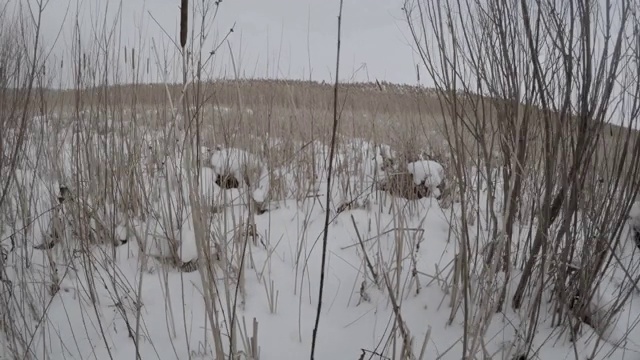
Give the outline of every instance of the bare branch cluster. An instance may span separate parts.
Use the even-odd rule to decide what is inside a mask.
[[[638,165],[640,149],[636,130],[640,90],[636,65],[639,59],[637,4],[630,1],[431,1],[407,0],[404,9],[416,50],[438,90],[454,164],[462,214],[455,225],[459,230],[459,258],[461,275],[450,286],[462,288],[465,325],[469,333],[464,342],[465,358],[477,352],[482,346],[481,338],[492,318],[491,313],[503,311],[506,304],[522,310],[523,322],[517,330],[521,339],[516,350],[528,357],[541,316],[546,311],[553,313],[554,323],[565,325],[573,339],[583,323],[603,334],[635,287],[636,271],[620,258],[635,248],[627,246],[626,219],[639,188]],[[625,272],[622,283],[617,290],[616,303],[606,315],[594,314],[593,304],[604,283],[618,271]],[[472,209],[485,225],[470,226],[467,209]],[[488,196],[482,199],[476,197],[479,183],[485,184]],[[477,255],[482,247],[486,256],[478,261]],[[552,299],[552,305],[546,306],[547,295]]]

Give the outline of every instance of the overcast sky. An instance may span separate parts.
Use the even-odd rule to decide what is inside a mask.
[[[219,51],[207,72],[212,76],[232,77],[231,50],[242,77],[291,78],[321,80],[331,80],[335,69],[338,1],[328,0],[223,0],[216,18],[208,20],[209,36],[205,42],[205,50],[215,48],[233,25],[234,31]],[[151,66],[157,65],[168,57],[163,49],[171,49],[170,37],[177,39],[179,16],[179,0],[49,0],[44,13],[44,30],[45,46],[52,50],[51,57],[69,59],[76,17],[83,35],[82,44],[85,49],[92,48],[95,54],[100,43],[91,33],[105,34],[104,28],[112,28],[115,20],[119,20],[113,41],[120,48],[142,48],[143,62],[149,56]],[[398,83],[416,84],[415,60],[402,10],[403,0],[349,0],[344,3],[341,79],[354,81],[381,80]],[[190,6],[198,6],[203,0],[190,0]],[[190,25],[200,26],[197,19],[190,18]],[[16,5],[21,0],[9,0]],[[120,53],[119,58],[123,62],[124,55]],[[153,49],[154,43],[159,55]]]

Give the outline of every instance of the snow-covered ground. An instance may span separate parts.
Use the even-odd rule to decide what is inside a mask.
[[[462,209],[453,192],[441,190],[451,173],[448,154],[428,157],[418,148],[405,163],[386,162],[398,155],[390,145],[341,136],[335,158],[333,186],[327,191],[329,147],[315,136],[305,141],[261,135],[253,138],[231,126],[232,139],[259,144],[253,148],[198,148],[205,161],[195,162],[185,152],[184,134],[165,124],[186,123],[183,119],[149,110],[134,117],[128,109],[116,108],[124,122],[102,119],[117,99],[96,111],[35,117],[28,134],[26,150],[13,174],[3,161],[0,180],[12,179],[0,216],[0,359],[217,359],[216,348],[244,359],[308,359],[318,300],[325,214],[329,213],[324,296],[316,352],[316,359],[461,359],[466,335],[484,334],[471,359],[520,359],[525,336],[533,336],[527,359],[640,359],[638,288],[638,252],[630,228],[640,229],[640,204],[634,205],[615,258],[588,305],[593,327],[584,325],[571,342],[567,326],[556,326],[548,288],[541,289],[540,314],[527,313],[530,294],[519,312],[509,304],[522,273],[515,265],[506,288],[507,302],[500,312],[486,312],[505,280],[503,272],[491,273],[481,266],[469,271],[470,302],[466,320],[455,281]],[[33,34],[24,25],[38,20],[35,4],[45,4],[41,34],[43,79],[36,86],[101,88],[105,84],[182,82],[182,58],[173,42],[178,36],[178,0],[77,1],[67,0],[0,2],[10,15],[25,3],[21,46],[29,49]],[[334,81],[338,0],[191,0],[189,53],[201,52],[207,59],[202,69],[204,80],[261,78]],[[345,0],[341,44],[340,81],[347,82],[414,84],[433,86],[415,50],[403,12],[404,0]],[[466,209],[469,244],[477,264],[491,251],[487,189],[472,167],[468,191],[477,197],[477,208]],[[409,201],[377,189],[377,181],[391,179],[390,172],[402,172],[410,184],[430,188],[429,197]],[[215,116],[241,127],[235,116],[258,120],[262,100],[220,105],[217,93],[211,103]],[[512,252],[520,257],[529,245],[524,239],[537,224],[517,223]],[[389,129],[406,114],[386,119],[372,103],[369,125],[381,122]],[[197,43],[202,5],[210,5],[202,47]],[[9,128],[2,136],[1,158],[19,137]],[[238,180],[237,188],[223,188],[215,181],[227,174]],[[501,184],[496,184],[497,223],[503,222]],[[41,112],[69,104],[33,104]],[[72,196],[59,205],[62,186],[68,186]],[[403,340],[410,340],[410,356],[402,356]],[[575,243],[577,253],[591,245],[583,240]],[[438,46],[426,32],[422,41],[434,47]],[[589,217],[576,216],[577,230]],[[86,130],[97,119],[103,120],[98,129]],[[522,203],[538,201],[525,193]],[[297,104],[295,93],[285,103]]]
[[[242,178],[241,164],[248,159],[264,167],[257,154],[242,158],[244,151],[232,149],[210,153],[210,165],[201,169],[199,194],[192,198],[186,188],[187,171],[179,151],[166,151],[164,160],[148,160],[143,147],[117,138],[85,133],[98,146],[140,159],[140,169],[145,162],[162,162],[151,171],[143,171],[142,186],[149,194],[145,215],[116,211],[96,216],[113,224],[115,236],[129,240],[122,246],[96,245],[86,251],[68,230],[62,244],[47,252],[32,249],[45,241],[59,186],[66,183],[77,194],[73,175],[78,173],[73,150],[72,131],[66,139],[33,141],[22,167],[16,171],[17,189],[10,194],[11,211],[3,211],[2,246],[7,252],[6,272],[1,291],[13,295],[10,311],[16,328],[23,331],[22,343],[0,342],[0,359],[12,348],[28,349],[32,359],[130,359],[139,354],[142,359],[215,359],[211,320],[204,299],[213,294],[215,313],[224,348],[229,351],[231,318],[235,318],[234,334],[236,354],[250,354],[251,337],[257,334],[260,360],[308,358],[317,303],[325,210],[330,212],[324,295],[316,355],[318,359],[387,359],[399,354],[402,344],[397,322],[402,320],[412,341],[412,352],[424,359],[461,359],[463,318],[460,313],[451,320],[451,294],[445,279],[450,277],[457,244],[449,232],[460,211],[457,204],[444,208],[433,196],[410,202],[373,189],[373,182],[382,175],[380,147],[361,139],[343,139],[336,155],[336,178],[331,193],[332,207],[324,208],[328,147],[318,141],[305,149],[316,155],[313,165],[302,155],[288,161],[269,176],[271,183],[259,182],[258,189],[301,187],[260,199],[269,202],[268,211],[259,215],[247,212],[245,188],[223,190],[213,181],[225,169]],[[551,310],[543,306],[532,359],[588,358],[597,338],[589,327],[577,337],[576,347],[551,324]],[[635,292],[613,327],[607,330],[602,349],[594,358],[634,359],[640,350],[640,332],[633,323],[640,315]],[[477,358],[506,358],[511,347],[517,345],[524,315],[507,308],[494,316]],[[205,209],[202,221],[212,235],[203,244],[213,271],[210,275],[202,263],[199,271],[182,271],[159,260],[170,255],[169,237],[178,240],[179,259],[185,264],[199,257],[193,213],[194,200]],[[439,184],[444,171],[438,163],[422,160],[408,165],[417,183]],[[595,302],[604,306],[614,293],[618,274],[606,279]],[[160,134],[140,129],[145,144],[159,145]],[[242,227],[255,221],[255,232],[245,244]],[[35,149],[51,149],[59,143],[55,155],[43,155]],[[356,205],[338,213],[339,205],[354,200]],[[167,219],[183,226],[170,231]],[[316,176],[299,176],[312,168]],[[11,250],[11,233],[17,246]],[[56,165],[44,159],[60,159]],[[81,173],[89,167],[83,163]]]

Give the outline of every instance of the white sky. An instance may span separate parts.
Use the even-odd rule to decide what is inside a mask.
[[[223,0],[217,18],[210,24],[211,30],[205,48],[212,49],[235,23],[235,32],[228,38],[242,77],[259,77],[309,79],[309,73],[314,81],[331,80],[335,70],[338,0]],[[343,13],[341,79],[354,81],[383,80],[396,83],[416,84],[415,65],[417,60],[414,56],[402,10],[403,0],[345,0]],[[106,12],[109,26],[118,18],[118,6],[122,6],[120,28],[120,48],[135,46],[138,51],[143,44],[143,57],[151,56],[151,66],[155,63],[150,47],[154,40],[158,47],[169,46],[169,40],[150,15],[173,37],[177,38],[179,0],[49,0],[44,17],[45,44],[53,50],[51,56],[69,58],[76,13],[80,14],[79,20],[83,35],[83,46],[86,48],[100,44],[90,35],[94,28],[100,34]],[[209,75],[233,77],[229,46],[226,44],[220,48],[213,67],[209,67]],[[190,6],[199,4],[203,0],[190,0]],[[56,37],[62,28],[63,34],[56,42]],[[190,26],[198,22],[190,18]],[[15,4],[21,0],[9,0]],[[36,0],[24,0],[32,3]]]

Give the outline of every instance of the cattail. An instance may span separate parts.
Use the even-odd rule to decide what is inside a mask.
[[[132,48],[131,55],[131,59],[132,69],[135,70],[135,48]]]
[[[124,61],[126,65],[127,63],[127,48],[125,45],[124,50]]]
[[[146,65],[146,70],[147,74],[149,74],[150,64],[149,58],[147,58]]]
[[[181,0],[181,4],[180,11],[181,9],[180,30],[180,43],[182,48],[184,49],[187,39],[188,16],[188,0]]]

